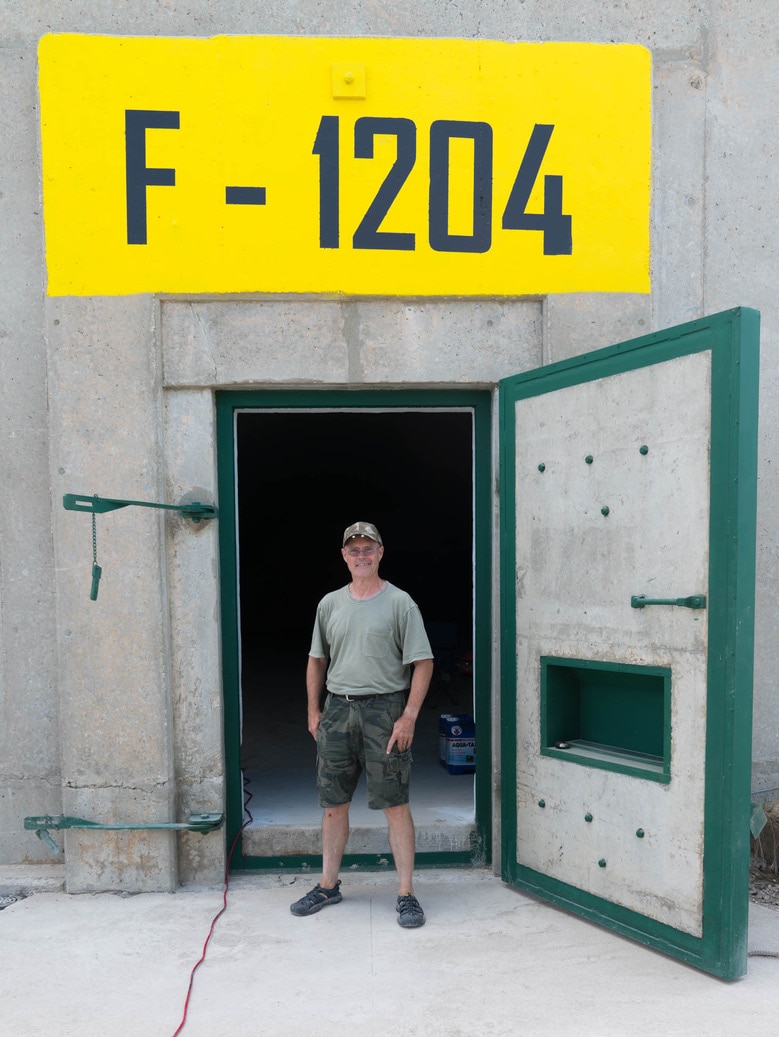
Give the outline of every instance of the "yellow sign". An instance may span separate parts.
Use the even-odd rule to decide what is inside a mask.
[[[48,35],[39,45],[44,207],[49,294],[56,295],[114,295],[136,293],[315,293],[395,296],[528,295],[567,292],[647,292],[649,288],[650,120],[651,62],[648,50],[634,45],[502,43],[476,40],[278,37],[155,38]]]

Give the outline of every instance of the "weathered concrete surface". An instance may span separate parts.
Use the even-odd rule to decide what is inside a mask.
[[[779,50],[776,25],[769,6],[740,1],[711,5],[708,36],[710,72],[707,90],[706,193],[704,309],[712,312],[736,305],[756,306],[762,315],[756,618],[754,761],[753,789],[779,788],[779,694],[776,677],[779,666],[776,595],[779,528],[779,482],[774,471],[779,450],[779,295],[776,290],[779,267],[779,244],[775,230],[775,215],[779,209],[779,175],[777,164],[777,106],[765,101],[766,83],[779,83]]]
[[[394,876],[382,874],[344,876],[344,901],[307,919],[292,917],[288,905],[314,884],[312,876],[233,877],[225,914],[219,919],[204,963],[195,975],[184,1033],[189,1037],[223,1037],[257,1031],[265,1037],[333,1037],[382,1037],[399,1029],[413,1037],[459,1035],[593,1037],[705,1037],[709,1035],[774,1037],[776,1030],[776,959],[751,956],[746,978],[727,984],[508,888],[482,871],[422,873],[415,887],[428,918],[424,928],[406,932],[396,925]],[[0,953],[3,963],[0,1029],[13,1037],[43,1037],[54,1030],[63,1037],[174,1033],[182,1018],[190,972],[199,957],[213,917],[222,906],[222,891],[199,889],[137,896],[38,894],[4,909],[0,929]],[[748,947],[755,952],[779,954],[779,911],[752,904]]]
[[[173,738],[168,673],[168,623],[163,597],[164,562],[161,513],[140,507],[115,511],[97,518],[97,551],[103,574],[97,603],[90,601],[92,538],[90,516],[59,507],[64,491],[143,501],[159,501],[163,495],[160,406],[160,371],[154,327],[155,307],[145,296],[111,300],[56,299],[48,302],[51,455],[58,617],[60,715],[64,813],[107,823],[172,821],[174,817]],[[92,833],[72,831],[65,836],[67,888],[72,892],[103,888],[169,889],[176,883],[173,837],[166,833]]]
[[[541,304],[531,301],[379,301],[345,302],[280,300],[260,302],[162,302],[162,331],[165,385],[170,386],[218,385],[223,386],[312,386],[421,384],[426,385],[494,384],[501,378],[540,364]]]
[[[687,53],[701,48],[701,34],[716,0],[701,4],[695,0],[662,0],[653,6],[651,15],[626,3],[604,7],[598,0],[580,0],[574,5],[536,0],[505,0],[497,4],[488,0],[414,0],[358,2],[348,9],[330,2],[316,3],[309,0],[292,0],[282,6],[265,2],[247,8],[241,0],[225,0],[216,7],[207,0],[188,0],[150,5],[142,0],[131,0],[122,5],[107,5],[86,0],[30,3],[26,0],[10,0],[3,9],[0,30],[10,40],[28,40],[46,32],[79,32],[138,35],[284,34],[311,35],[443,36],[537,41],[556,40],[642,43],[655,49]],[[719,5],[729,11],[740,4],[724,2]]]
[[[175,760],[176,818],[185,819],[192,813],[224,812],[225,799],[224,729],[221,666],[219,575],[216,521],[194,522],[186,517],[171,515],[165,523],[170,634],[170,681]],[[213,394],[205,389],[166,392],[164,403],[164,426],[166,466],[164,499],[171,502],[214,503],[216,457]],[[224,832],[206,837],[188,832],[179,836],[178,876],[180,881],[210,881],[224,875]]]
[[[321,855],[321,825],[255,825],[247,828],[242,837],[242,848],[244,856],[273,857]],[[418,853],[471,852],[475,825],[441,822],[437,824],[416,825],[416,849]],[[348,850],[349,854],[384,854],[387,864],[391,863],[389,844],[386,828],[374,825],[368,826],[353,824],[350,828]]]
[[[626,609],[635,592],[664,595],[669,587],[705,587],[708,573],[710,395],[703,390],[691,401],[687,386],[710,384],[710,356],[700,353],[613,376],[605,386],[593,381],[559,390],[557,401],[566,416],[558,418],[547,396],[534,396],[517,404],[516,470],[537,477],[516,480],[517,541],[529,545],[518,570],[517,605],[517,856],[520,864],[606,898],[680,930],[700,936],[703,923],[703,846],[705,794],[708,624],[690,610]],[[671,781],[666,783],[601,770],[542,755],[543,714],[553,712],[539,693],[539,658],[545,656],[666,668],[674,677],[669,703],[671,736],[665,750]],[[660,514],[646,508],[649,485],[664,505]],[[638,452],[642,436],[650,449],[645,457]],[[539,457],[547,464],[542,476],[535,469]],[[635,693],[627,682],[620,690],[626,698]],[[607,519],[599,511],[602,503],[612,506]],[[595,457],[591,466],[582,462],[587,450]],[[633,836],[636,829],[646,829],[646,839]],[[549,676],[547,703],[553,700]],[[604,857],[608,867],[595,866]]]
[[[46,393],[46,367],[42,307],[43,285],[41,208],[37,169],[37,103],[34,48],[23,44],[10,48],[0,36],[0,79],[4,101],[0,108],[0,214],[0,522],[0,864],[49,862],[52,856],[38,840],[22,830],[24,816],[58,810],[60,801],[59,751],[60,741],[56,679],[57,638],[55,633]]]
[[[769,85],[779,80],[773,0],[664,0],[651,6],[534,0],[408,0],[340,5],[299,0],[280,5],[190,0],[158,4],[7,0],[0,8],[0,125],[6,145],[0,158],[0,805],[0,864],[53,861],[36,838],[20,828],[25,815],[66,811],[103,819],[174,820],[188,809],[220,809],[223,789],[214,530],[190,531],[178,519],[130,509],[98,519],[100,560],[105,570],[98,603],[88,602],[91,541],[88,516],[62,512],[61,493],[82,492],[150,500],[179,499],[193,490],[214,492],[212,388],[221,385],[485,385],[502,376],[731,306],[752,305],[763,312],[754,764],[754,787],[779,787],[779,712],[776,708],[779,485],[772,472],[779,447],[777,248],[772,222],[779,205],[776,103]],[[50,32],[191,35],[230,33],[441,36],[641,43],[652,49],[655,86],[651,296],[562,296],[539,301],[169,300],[46,300],[36,98],[36,45],[41,33]],[[210,850],[193,838],[167,835],[86,837],[68,836],[68,888],[170,888],[178,878],[211,878],[219,871],[224,849]]]

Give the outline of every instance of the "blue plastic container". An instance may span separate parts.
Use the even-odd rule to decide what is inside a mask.
[[[461,774],[474,773],[476,764],[475,727],[473,717],[469,715],[442,714],[439,723],[439,760],[450,774]]]

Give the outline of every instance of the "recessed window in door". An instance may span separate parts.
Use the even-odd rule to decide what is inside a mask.
[[[340,554],[340,538],[345,527],[357,519],[376,523],[386,544],[381,575],[411,593],[426,620],[436,660],[435,677],[415,736],[412,807],[418,832],[417,851],[467,850],[474,826],[473,776],[439,763],[439,717],[444,713],[473,715],[472,661],[473,598],[473,414],[469,408],[450,410],[244,410],[236,416],[242,728],[241,765],[250,793],[254,824],[243,834],[245,856],[297,856],[318,852],[320,811],[315,785],[315,745],[306,727],[305,670],[316,604],[325,593],[348,582],[348,573]],[[368,811],[363,784],[357,789],[351,813],[353,833],[346,853],[386,853],[386,828],[382,812]]]

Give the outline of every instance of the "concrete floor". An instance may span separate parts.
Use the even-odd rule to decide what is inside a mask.
[[[383,1037],[397,1032],[415,1037],[776,1037],[779,999],[779,908],[750,905],[748,975],[728,984],[512,889],[487,871],[464,869],[419,871],[415,888],[429,919],[422,929],[407,931],[396,925],[394,872],[343,873],[343,902],[304,920],[292,916],[288,906],[314,884],[312,873],[231,875],[226,911],[216,924],[205,961],[195,975],[183,1037]],[[0,870],[0,894],[27,888],[32,894],[0,911],[0,1036],[7,1037],[173,1037],[182,1018],[190,976],[224,896],[221,888],[184,888],[174,894],[68,896],[58,890],[62,867],[54,866],[34,876],[24,869]],[[282,755],[310,788],[313,744],[297,738],[283,744],[265,725],[244,764],[257,770],[258,794],[251,805],[259,828],[271,828],[278,817],[304,819],[309,808],[295,793],[291,775],[270,764],[272,741],[285,745]],[[472,820],[472,779],[448,775],[437,763],[437,750],[432,755],[430,780],[444,783],[431,794],[430,807]],[[424,784],[417,775],[417,817],[425,823]],[[273,805],[273,774],[279,779],[278,813]],[[432,726],[446,706],[429,712]]]
[[[375,873],[344,876],[344,902],[305,919],[292,917],[288,905],[311,885],[311,875],[236,876],[231,879],[227,910],[217,923],[205,962],[196,973],[184,1037],[381,1037],[396,1033],[417,1037],[696,1037],[776,1037],[779,957],[750,957],[747,977],[728,984],[511,889],[485,871],[425,871],[418,876],[417,892],[429,918],[424,928],[407,931],[396,925],[393,876]],[[191,970],[198,959],[213,918],[222,905],[222,889],[185,889],[174,894],[68,896],[62,893],[37,893],[0,912],[0,1033],[13,1037],[172,1037],[181,1019]],[[750,948],[779,956],[779,910],[751,905]]]
[[[315,783],[316,746],[306,729],[305,701],[301,695],[299,673],[289,671],[289,662],[271,660],[264,671],[245,679],[242,759],[252,821],[243,835],[243,853],[250,856],[305,855],[321,852],[320,831],[321,815]],[[444,688],[433,688],[418,721],[414,739],[411,801],[419,851],[468,850],[474,826],[474,777],[466,774],[452,775],[438,761],[438,722],[441,712],[472,713],[472,692],[469,679],[460,677]],[[368,808],[362,779],[350,808],[351,832],[348,853],[385,853],[388,849],[384,814]],[[273,694],[262,694],[266,688],[273,688]]]

